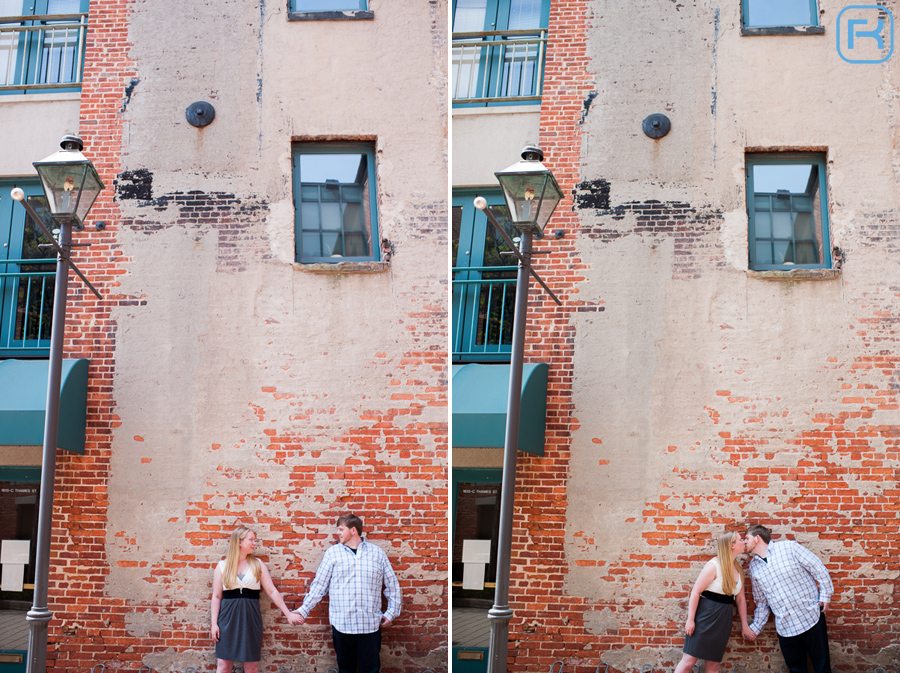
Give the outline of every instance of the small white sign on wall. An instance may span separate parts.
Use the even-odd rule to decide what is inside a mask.
[[[4,563],[2,566],[2,572],[0,572],[0,585],[3,591],[15,592],[19,592],[23,591],[24,585],[24,574],[25,564],[14,564]]]
[[[463,547],[462,560],[464,564],[473,563],[490,564],[491,540],[480,540],[468,539],[463,541]]]
[[[484,580],[486,565],[481,563],[465,563],[463,571],[463,590],[474,590],[479,591],[484,589]]]
[[[29,562],[30,540],[2,540],[0,543],[0,564],[22,564],[27,565]]]

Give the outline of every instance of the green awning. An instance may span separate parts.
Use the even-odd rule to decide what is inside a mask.
[[[42,446],[44,429],[49,364],[47,360],[13,360],[0,360],[0,446]],[[84,455],[87,405],[88,360],[84,359],[63,360],[61,376],[60,407],[57,448]]]
[[[504,447],[505,437],[510,368],[508,364],[468,364],[452,366],[452,447]],[[518,450],[543,457],[545,433],[547,385],[549,366],[545,363],[523,364]]]

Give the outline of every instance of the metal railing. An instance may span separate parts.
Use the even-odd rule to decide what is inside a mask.
[[[55,260],[51,259],[28,259],[26,260],[0,260],[0,303],[0,350],[9,349],[20,351],[48,349],[51,330],[53,299],[55,284]],[[10,265],[49,265],[53,270],[28,270],[8,271]]]
[[[0,91],[26,91],[77,87],[81,85],[87,18],[87,13],[42,15],[0,17]]]
[[[515,302],[516,266],[490,266],[486,267],[465,267],[453,268],[453,359],[458,360],[475,356],[496,355],[510,355]],[[495,274],[508,273],[511,277],[483,278],[484,274]]]
[[[486,103],[532,101],[540,101],[547,41],[547,29],[492,31],[454,33],[452,37],[452,98],[454,103]]]

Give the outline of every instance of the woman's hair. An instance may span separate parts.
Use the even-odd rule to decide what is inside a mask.
[[[229,540],[228,548],[223,576],[224,589],[232,589],[236,588],[238,583],[237,576],[237,571],[240,559],[240,544],[251,530],[243,526],[238,526],[232,533]],[[254,576],[256,581],[260,581],[261,573],[261,565],[258,559],[252,554],[247,554],[247,559],[250,569]]]
[[[722,587],[724,595],[733,595],[736,584],[733,569],[737,568],[740,573],[742,583],[744,576],[740,566],[736,561],[732,552],[731,546],[740,535],[737,531],[726,531],[718,537],[716,544],[717,548],[717,553],[722,575]]]

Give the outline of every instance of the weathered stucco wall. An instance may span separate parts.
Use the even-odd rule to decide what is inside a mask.
[[[454,188],[479,187],[500,188],[493,173],[519,161],[522,147],[535,144],[539,135],[540,113],[534,106],[502,106],[482,108],[454,108],[452,122],[454,139],[453,144],[452,183]]]
[[[94,39],[105,48],[88,56],[81,128],[88,152],[113,190],[103,196],[111,227],[92,236],[112,252],[113,278],[101,288],[109,298],[105,317],[84,309],[73,320],[75,332],[99,321],[110,335],[105,430],[93,416],[102,465],[95,468],[107,506],[97,513],[90,535],[97,561],[78,560],[56,578],[70,584],[77,569],[92,577],[91,602],[115,608],[105,627],[84,613],[76,598],[61,596],[58,667],[86,666],[90,639],[115,639],[122,649],[107,647],[109,665],[174,670],[215,665],[208,633],[212,570],[226,550],[227,536],[239,521],[255,528],[274,579],[291,606],[299,604],[326,548],[332,543],[336,516],[351,510],[363,517],[370,540],[386,549],[404,589],[404,613],[384,634],[383,662],[386,670],[443,669],[446,661],[446,269],[447,241],[446,2],[371,2],[375,19],[353,21],[288,21],[286,3],[133,1],[122,8],[99,0],[91,5]],[[379,268],[315,274],[294,261],[291,141],[310,139],[368,139],[375,143],[379,233],[388,252]],[[325,602],[303,628],[291,628],[265,597],[263,665],[324,669],[334,666]],[[187,105],[203,99],[215,106],[215,122],[198,130],[185,119]],[[89,537],[66,509],[61,525],[71,545]],[[65,471],[59,489],[63,502],[78,501],[71,475]]]
[[[898,235],[897,59],[871,66],[844,63],[835,49],[835,18],[843,5],[820,1],[825,35],[741,37],[739,3],[595,2],[553,2],[539,142],[565,193],[572,195],[555,215],[553,227],[566,227],[566,239],[540,245],[556,252],[537,261],[538,270],[568,306],[561,310],[541,301],[531,314],[530,358],[552,362],[545,458],[524,458],[519,473],[514,592],[514,670],[530,670],[562,659],[567,669],[589,671],[605,660],[616,670],[674,666],[680,658],[688,593],[719,530],[758,521],[809,546],[827,564],[837,588],[829,614],[832,661],[839,668],[896,667],[900,653],[900,568],[897,564],[898,395],[897,321],[900,310],[900,239]],[[825,151],[832,244],[840,249],[842,267],[831,279],[778,281],[748,270],[745,151]],[[755,644],[744,644],[737,626],[725,661],[755,670],[777,670],[782,661],[771,621]],[[643,135],[641,121],[652,113],[665,113],[673,123],[670,134],[656,141]]]

